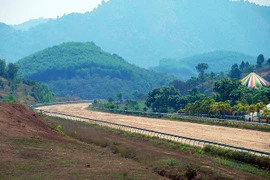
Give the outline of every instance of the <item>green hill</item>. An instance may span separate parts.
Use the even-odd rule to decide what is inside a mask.
[[[108,52],[120,54],[124,59],[133,64],[146,68],[156,66],[161,58],[182,58],[213,51],[220,50],[241,52],[254,56],[261,54],[269,56],[270,48],[269,44],[270,38],[269,34],[270,24],[270,7],[256,5],[247,1],[213,0],[115,0],[111,0],[107,2],[103,1],[102,5],[90,12],[83,14],[73,13],[47,22],[24,32],[20,32],[6,28],[0,24],[0,56],[8,62],[15,62],[19,59],[34,53],[45,48],[66,42],[73,41],[80,42],[93,41],[99,45]]]
[[[209,66],[207,72],[212,72],[210,71],[217,73],[217,72],[226,71],[230,70],[232,65],[236,63],[240,64],[242,61],[247,62],[247,61],[251,64],[255,64],[256,62],[256,57],[254,57],[244,54],[236,52],[230,51],[213,51],[215,52],[211,52],[198,55],[185,58],[181,59],[162,59],[159,64],[158,66],[153,68],[156,71],[173,75],[179,77],[183,79],[187,79],[191,77],[191,76],[195,76],[199,75],[195,68],[198,63],[207,63]]]
[[[83,43],[70,42],[45,49],[18,61],[20,68],[19,74],[26,78],[32,79],[33,80],[45,82],[49,87],[57,96],[70,97],[79,97],[83,99],[103,98],[114,97],[118,93],[122,93],[124,98],[136,98],[140,94],[144,94],[153,88],[168,84],[173,77],[137,67],[128,63],[116,54],[111,54],[104,51],[93,43],[91,42]]]

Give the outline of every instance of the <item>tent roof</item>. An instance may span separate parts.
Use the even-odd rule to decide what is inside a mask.
[[[269,85],[269,82],[264,79],[258,75],[256,73],[252,72],[241,80],[242,85],[243,85],[247,88],[260,88],[264,86]]]

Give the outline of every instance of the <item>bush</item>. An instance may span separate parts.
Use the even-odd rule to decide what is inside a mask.
[[[184,174],[185,178],[186,176],[188,180],[190,180],[196,177],[197,175],[197,169],[193,167],[188,167],[188,168]]]
[[[3,101],[4,102],[17,102],[16,98],[11,94],[10,95],[4,98]]]
[[[230,149],[215,147],[217,146],[206,145],[203,149],[206,153],[210,153],[209,154],[218,156],[233,160],[241,162],[246,163],[257,166],[261,168],[269,170],[270,168],[270,158],[268,157],[263,156],[259,156],[246,152],[235,151]]]

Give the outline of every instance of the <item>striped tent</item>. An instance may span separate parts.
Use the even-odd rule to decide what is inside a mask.
[[[258,75],[256,73],[252,72],[241,80],[242,85],[243,85],[247,88],[260,88],[264,86],[269,85],[269,82],[264,79]]]

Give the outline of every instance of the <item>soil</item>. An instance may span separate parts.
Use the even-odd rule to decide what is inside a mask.
[[[79,116],[100,120],[138,127],[172,134],[212,141],[237,146],[259,150],[269,152],[270,148],[270,133],[257,131],[253,130],[249,130],[234,128],[209,125],[205,125],[192,123],[183,122],[166,120],[132,116],[113,114],[101,112],[91,111],[86,109],[89,105],[89,103],[82,103],[80,104],[74,104],[56,105],[44,107],[39,108],[41,109],[49,111],[59,112],[67,114]]]
[[[167,179],[157,174],[166,174],[163,169],[158,169],[155,173],[152,168],[131,159],[123,158],[116,154],[113,154],[109,149],[85,143],[70,138],[54,131],[46,122],[41,115],[35,113],[25,106],[20,104],[12,103],[0,103],[0,179]],[[213,170],[217,173],[234,178],[241,179],[267,179],[258,175],[220,164],[212,161],[210,157],[205,156],[201,157],[195,154],[190,154],[186,152],[177,151],[164,147],[153,146],[151,143],[137,139],[133,139],[122,135],[113,134],[108,131],[95,131],[86,127],[82,135],[85,137],[92,137],[96,139],[101,137],[114,142],[118,142],[134,149],[139,155],[139,152],[157,157],[165,156],[183,161]],[[106,120],[116,119],[120,118],[123,122],[134,121],[137,119],[129,120],[137,117],[113,115],[105,113],[92,112],[84,109],[89,104],[75,104],[69,105],[44,107],[41,109],[51,109],[71,114],[78,113],[77,115]],[[159,126],[166,121],[158,120]],[[140,117],[137,122],[143,125],[144,123],[139,121]],[[73,130],[74,127],[68,127]],[[79,134],[72,131],[73,134]]]
[[[126,159],[118,156],[103,148],[96,146],[83,143],[69,138],[61,134],[56,132],[46,124],[42,117],[32,111],[27,107],[23,105],[14,103],[0,103],[0,179],[126,179],[166,179],[144,166],[130,159]]]

